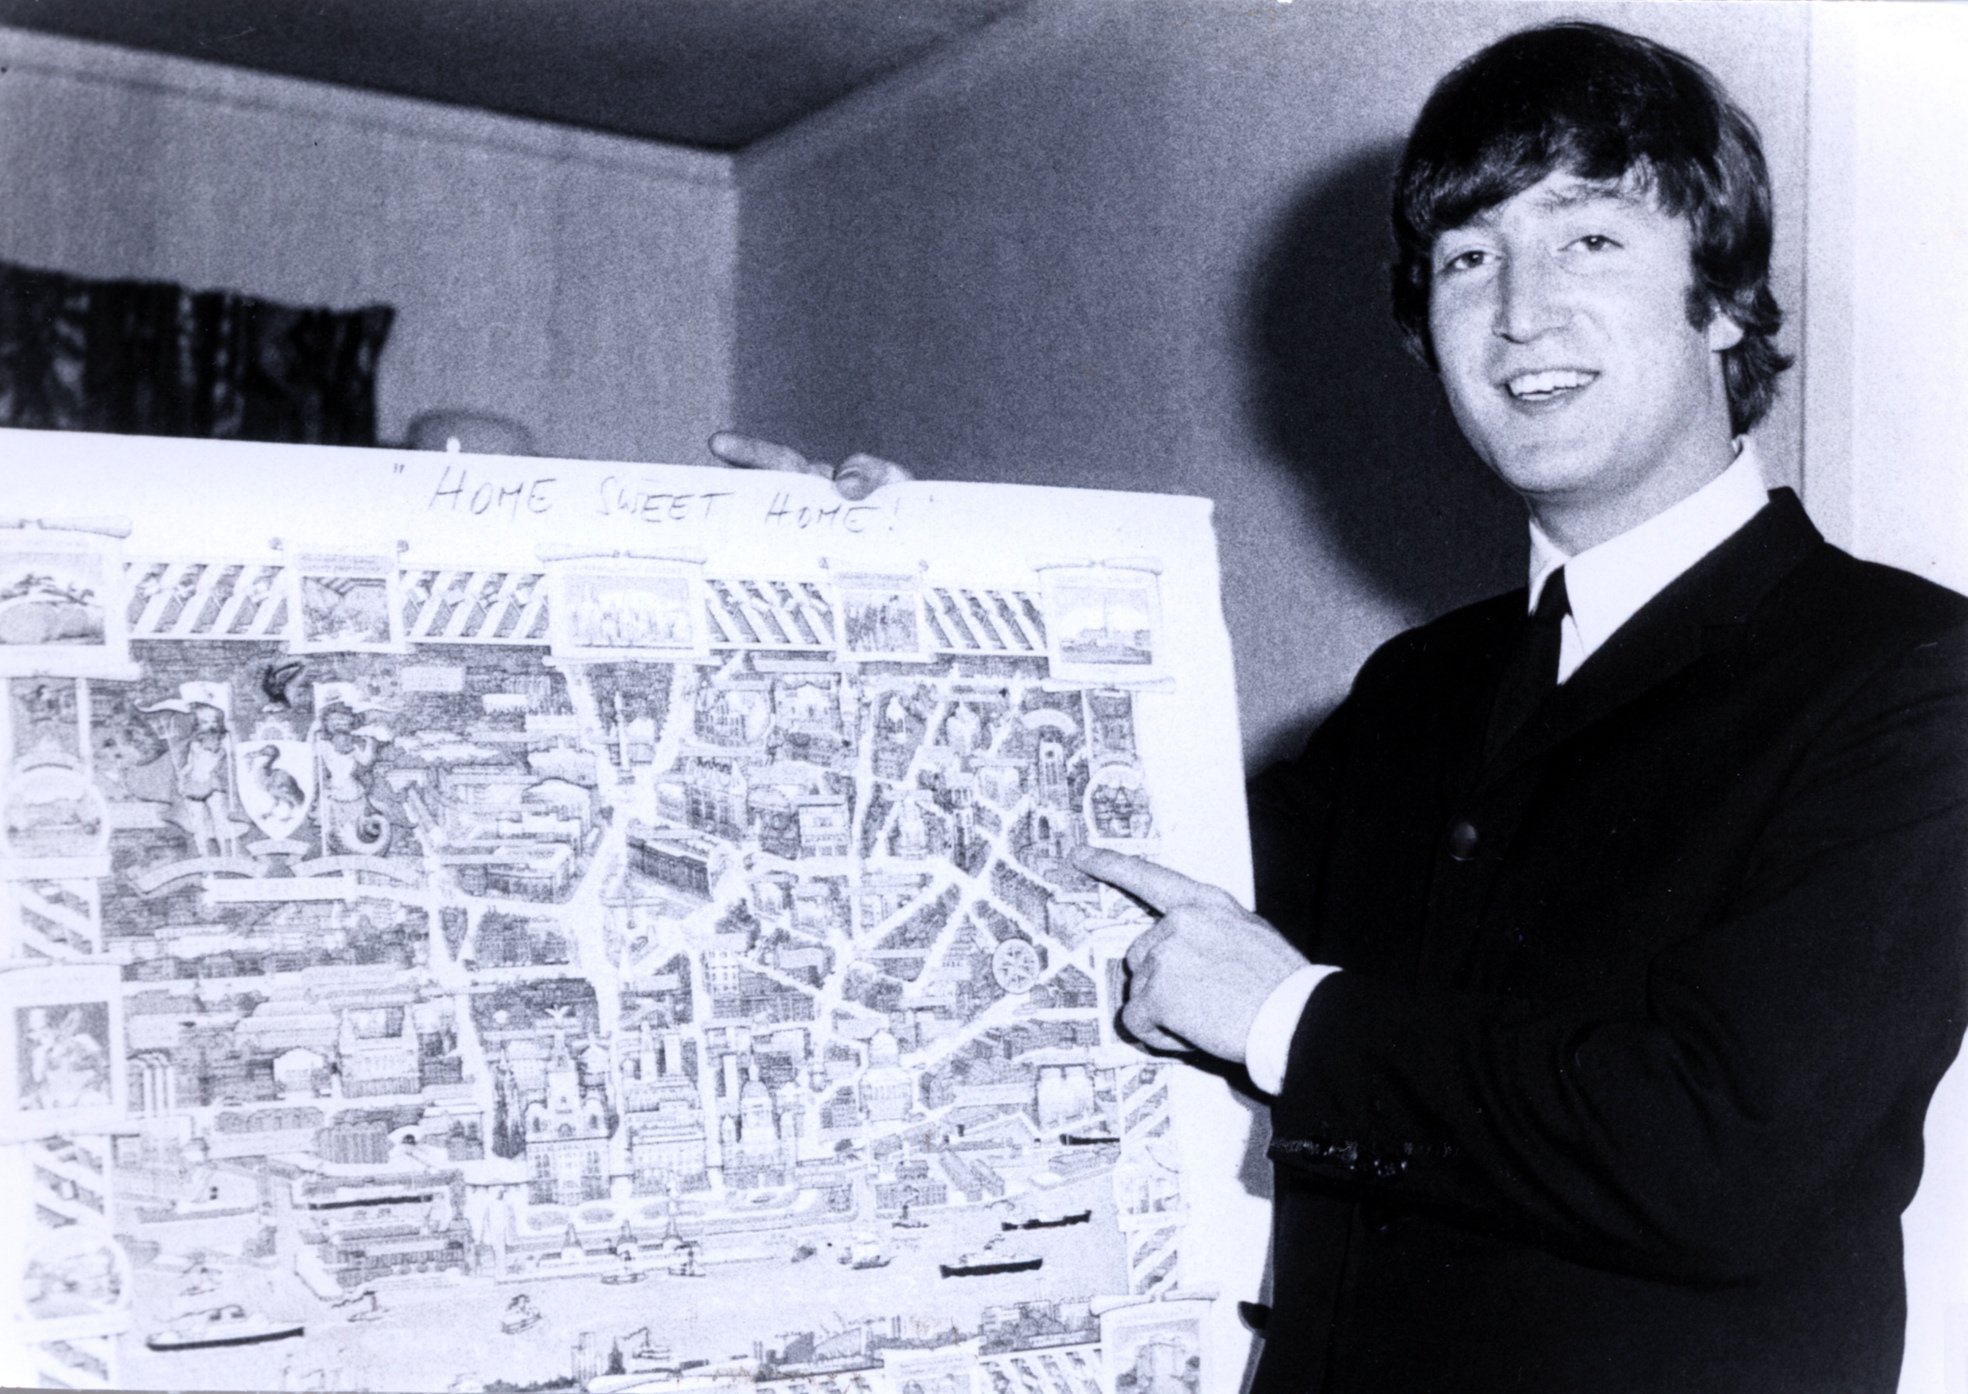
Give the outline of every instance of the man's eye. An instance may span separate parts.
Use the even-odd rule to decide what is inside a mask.
[[[1574,245],[1582,247],[1587,251],[1598,252],[1613,249],[1620,246],[1615,240],[1603,234],[1589,234],[1577,239]]]
[[[1489,258],[1488,252],[1481,249],[1469,249],[1450,256],[1443,263],[1441,268],[1442,274],[1472,270],[1486,263]]]

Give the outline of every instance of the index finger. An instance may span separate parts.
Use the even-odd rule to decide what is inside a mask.
[[[709,438],[708,447],[713,454],[728,464],[744,468],[832,477],[832,466],[810,461],[802,454],[789,446],[729,431],[718,431]]]
[[[1182,906],[1215,904],[1226,895],[1219,889],[1138,857],[1092,847],[1081,847],[1072,852],[1072,862],[1082,872],[1131,894],[1159,912],[1166,913]]]

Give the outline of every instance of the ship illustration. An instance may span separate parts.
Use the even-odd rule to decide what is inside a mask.
[[[145,1342],[150,1350],[163,1352],[258,1344],[303,1336],[303,1323],[275,1321],[251,1314],[237,1304],[228,1304],[189,1316],[180,1325],[155,1332]]]
[[[876,1236],[870,1233],[858,1233],[852,1236],[847,1252],[840,1256],[838,1261],[855,1269],[872,1269],[888,1266],[891,1260],[881,1249]]]
[[[939,1263],[941,1277],[947,1278],[985,1276],[1038,1270],[1044,1262],[1041,1256],[1020,1254],[995,1250],[995,1239],[983,1250],[960,1255],[954,1263]]]
[[[655,1343],[649,1327],[645,1325],[620,1337],[620,1343],[632,1343],[627,1352],[627,1359],[638,1363],[638,1373],[677,1373],[679,1368],[669,1345]]]
[[[670,1265],[667,1270],[672,1276],[696,1278],[706,1276],[698,1262],[699,1245],[694,1241],[685,1240],[680,1246],[683,1262]]]
[[[516,1334],[541,1322],[542,1316],[527,1294],[521,1293],[512,1298],[508,1304],[501,1322],[501,1330],[506,1334]]]
[[[1111,1134],[1091,1133],[1060,1133],[1061,1145],[1078,1146],[1114,1145],[1120,1143],[1120,1138]]]
[[[1091,1208],[1075,1212],[1047,1217],[1036,1215],[1029,1216],[1022,1221],[1005,1220],[1000,1222],[1002,1231],[1034,1230],[1065,1227],[1089,1222],[1091,1218]]]

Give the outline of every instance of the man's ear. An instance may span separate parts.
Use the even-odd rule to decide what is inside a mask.
[[[1706,329],[1708,347],[1713,352],[1722,352],[1737,346],[1744,337],[1744,331],[1736,319],[1717,308],[1710,317]]]

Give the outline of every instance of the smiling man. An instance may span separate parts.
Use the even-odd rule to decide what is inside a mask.
[[[1161,916],[1133,947],[1125,1025],[1146,1044],[1239,1060],[1274,1101],[1274,1302],[1257,1390],[1842,1393],[1895,1389],[1904,1321],[1899,1215],[1917,1188],[1925,1107],[1961,1040],[1968,895],[1968,600],[1826,545],[1789,490],[1767,491],[1749,435],[1777,390],[1768,179],[1754,127],[1703,68],[1657,44],[1596,25],[1563,24],[1506,37],[1443,79],[1416,122],[1395,183],[1395,315],[1480,456],[1529,506],[1530,585],[1395,638],[1374,656],[1299,760],[1256,785],[1253,809],[1262,917],[1171,871],[1106,851],[1081,853],[1081,868],[1137,895]]]

